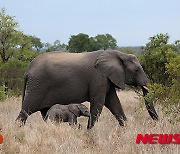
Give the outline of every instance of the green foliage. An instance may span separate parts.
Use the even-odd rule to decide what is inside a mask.
[[[150,42],[146,44],[145,50],[150,51],[154,50],[155,49],[164,45],[167,45],[169,39],[169,35],[167,33],[165,34],[159,33],[161,34],[154,35],[154,36],[149,38]]]
[[[171,61],[166,65],[167,73],[169,73],[173,79],[178,79],[180,76],[180,55],[176,56],[175,58],[171,59]]]
[[[180,54],[180,40],[176,40],[174,44],[175,44],[175,47],[178,53]]]
[[[81,33],[77,35],[72,35],[68,43],[67,50],[68,48],[69,52],[81,52],[88,51],[86,52],[93,51],[102,49],[104,50],[111,49],[115,49],[117,47],[117,43],[115,39],[109,34],[102,35],[98,35],[95,37],[90,37],[86,34]]]
[[[166,64],[168,64],[172,58],[174,58],[177,54],[175,51],[174,45],[168,44],[167,45],[169,37],[167,34],[163,35],[164,34],[158,34],[158,35],[151,37],[150,38],[150,42],[147,44],[146,45],[145,50],[141,56],[140,59],[146,73],[151,81],[162,84],[166,85],[167,84],[171,84],[171,82],[167,79],[169,79],[169,75],[166,71]]]
[[[117,47],[117,41],[111,36],[113,35],[107,34],[103,35],[105,34],[100,34],[95,37],[95,42],[96,40],[98,49],[104,49],[102,50],[112,49],[116,49]]]
[[[150,38],[150,42],[146,44],[145,50],[141,56],[141,61],[145,71],[152,82],[149,86],[150,90],[148,96],[147,94],[147,99],[149,99],[149,101],[159,102],[162,106],[165,113],[169,115],[169,114],[173,115],[171,121],[176,122],[180,120],[180,56],[177,51],[175,45],[171,44],[168,44],[169,36],[166,34],[158,34],[158,35],[151,37]]]
[[[0,86],[0,101],[4,100],[6,98],[5,87],[6,86]]]
[[[47,52],[54,51],[66,51],[66,47],[68,47],[63,43],[62,45],[59,40],[56,40],[52,45],[48,43],[47,42],[44,46],[44,50]]]
[[[41,38],[39,38],[35,36],[29,36],[30,41],[32,45],[32,49],[36,49],[34,50],[38,51],[43,48],[43,44],[40,39]]]
[[[169,92],[168,95],[169,96],[167,100],[167,103],[165,104],[170,104],[175,107],[171,108],[177,113],[179,114],[179,121],[180,119],[180,55],[178,55],[178,56],[172,59],[169,64],[166,65],[167,73],[169,73],[172,83],[173,84],[169,87],[168,92]]]
[[[0,90],[0,95],[1,99],[5,98],[4,95],[17,95],[21,94],[23,82],[23,75],[28,64],[31,60],[39,54],[38,52],[34,52],[32,48],[36,48],[38,51],[42,46],[42,45],[39,38],[34,37],[36,36],[31,36],[23,34],[23,32],[17,30],[18,24],[14,19],[14,17],[5,14],[5,9],[1,9],[3,10],[0,10],[0,85],[1,89]]]
[[[130,48],[119,48],[118,50],[121,52],[128,54],[135,54],[133,50]]]
[[[156,103],[160,103],[165,114],[170,115],[171,115],[169,119],[172,122],[180,122],[180,80],[177,80],[173,79],[172,81],[172,85],[168,86],[164,86],[163,84],[153,83],[147,87],[149,87],[149,92],[147,96],[145,97],[150,101],[154,101]]]
[[[19,37],[19,32],[17,31],[18,23],[13,19],[15,18],[5,14],[5,9],[3,8],[0,12],[0,55],[2,59],[3,62],[9,61],[7,60],[12,57],[14,53],[18,43]]]
[[[142,52],[143,51],[142,46],[129,46],[125,47],[117,47],[117,49],[115,49],[121,52],[123,52],[129,54],[133,54],[137,56],[139,56]]]
[[[79,53],[78,52],[90,51],[94,50],[92,49],[95,45],[95,43],[93,39],[91,38],[86,34],[81,33],[77,35],[73,35],[70,37],[70,41],[69,39],[67,50],[68,48],[69,52],[75,52]]]
[[[5,63],[2,63],[0,66],[0,72],[1,76],[0,78],[0,82],[3,86],[3,83],[7,83],[6,84],[8,91],[5,93],[10,94],[8,93],[11,89],[12,92],[12,90],[16,92],[16,94],[20,94],[20,90],[22,89],[23,77],[23,75],[27,66],[27,63],[23,63],[25,62],[19,60],[15,58],[12,58],[12,59]]]

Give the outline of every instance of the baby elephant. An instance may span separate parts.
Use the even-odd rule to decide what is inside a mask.
[[[58,123],[63,122],[69,122],[70,125],[77,124],[77,117],[84,116],[89,117],[90,119],[90,114],[89,110],[85,105],[81,104],[73,104],[65,105],[55,104],[57,105],[53,105],[48,111],[45,118],[46,121],[48,117],[51,121],[54,121]]]

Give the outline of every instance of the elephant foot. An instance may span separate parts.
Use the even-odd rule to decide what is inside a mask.
[[[21,110],[16,120],[16,124],[18,121],[18,124],[20,127],[25,125],[25,123],[28,117],[29,116],[25,110]]]
[[[118,119],[119,123],[119,125],[123,127],[127,125],[126,124],[127,118],[126,117],[122,117]]]
[[[127,117],[125,115],[121,118],[125,121],[127,121]]]
[[[87,129],[88,130],[93,129],[91,128],[95,125],[88,122]]]

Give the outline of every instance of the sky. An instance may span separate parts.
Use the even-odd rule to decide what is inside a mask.
[[[40,38],[43,43],[47,42],[52,43],[56,40],[60,40],[61,43],[65,43],[67,44],[71,35],[76,35],[80,33],[88,34],[91,38],[99,34],[103,34],[110,33],[117,41],[118,46],[135,46],[144,45],[149,42],[148,38],[159,33],[168,33],[170,36],[170,43],[174,43],[174,41],[180,39],[180,0],[12,0],[0,0],[0,8],[5,7],[7,15],[15,16],[15,20],[19,23],[19,29],[23,31],[25,34],[34,35]]]

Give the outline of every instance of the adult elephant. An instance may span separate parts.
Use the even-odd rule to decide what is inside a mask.
[[[81,103],[85,101],[90,101],[90,106],[91,120],[88,121],[88,129],[91,129],[94,125],[103,108],[104,104],[116,118],[121,126],[123,126],[126,119],[123,109],[116,93],[115,88],[124,89],[126,84],[136,86],[141,86],[145,96],[147,94],[147,90],[145,87],[148,81],[148,80],[139,62],[135,56],[131,54],[126,54],[116,51],[93,51],[95,52],[81,53],[52,52],[43,54],[35,58],[30,64],[24,76],[24,88],[22,102],[22,108],[18,117],[17,120],[20,120],[24,125],[28,116],[37,111],[41,111],[42,116],[44,118],[49,108],[55,104],[62,104],[64,105],[74,103]],[[158,116],[151,101],[147,103],[145,100],[147,109],[152,119],[157,120]]]

